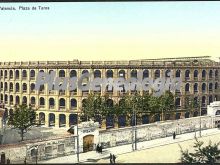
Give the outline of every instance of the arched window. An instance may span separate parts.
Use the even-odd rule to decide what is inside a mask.
[[[59,101],[59,106],[61,107],[65,107],[65,99],[63,98],[62,97]]]
[[[75,99],[71,99],[71,108],[76,108],[77,106],[77,100]]]
[[[194,73],[194,78],[198,78],[198,70],[195,70]]]
[[[83,74],[89,73],[89,71],[87,70],[83,70],[82,73]]]
[[[209,91],[212,91],[213,89],[213,84],[211,83],[209,83]]]
[[[219,89],[218,88],[218,83],[216,81],[215,86],[215,90]]]
[[[77,73],[76,70],[72,70],[71,69],[70,74],[71,79],[73,77],[77,77]]]
[[[206,92],[206,84],[204,82],[202,85],[202,92]]]
[[[14,71],[10,70],[9,75],[10,78],[13,78],[13,72]]]
[[[191,71],[187,70],[185,72],[185,78],[190,78],[190,72]]]
[[[1,90],[3,90],[3,82],[1,82]]]
[[[5,102],[9,101],[8,100],[8,95],[5,94]]]
[[[171,73],[171,71],[169,69],[165,71],[165,77],[170,77]]]
[[[160,78],[160,70],[156,70],[155,73],[155,78]]]
[[[14,96],[10,95],[10,103],[13,103],[13,97]]]
[[[13,85],[12,81],[9,85],[10,92],[11,91],[13,91]]]
[[[65,71],[64,70],[60,70],[59,73],[59,77],[65,77]]]
[[[113,78],[113,71],[111,70],[107,70],[106,75],[107,78]]]
[[[55,102],[54,98],[50,98],[49,100],[49,104],[50,108],[55,106]]]
[[[15,74],[15,78],[18,79],[19,79],[19,70],[16,70]]]
[[[35,77],[35,71],[33,70],[30,71],[30,76],[31,78]]]
[[[121,70],[117,73],[119,73],[119,77],[125,78],[125,70]]]
[[[180,98],[176,98],[176,99],[175,103],[176,107],[180,107],[180,102],[181,104]]]
[[[194,86],[194,92],[198,92],[198,83],[195,83]]]
[[[5,70],[4,75],[4,76],[6,79],[8,75],[6,74],[8,73],[7,70]]]
[[[143,79],[146,78],[150,77],[149,76],[149,71],[148,70],[144,70],[143,73]]]
[[[94,73],[94,78],[101,78],[101,71],[99,70],[95,70]]]
[[[202,96],[202,106],[205,106],[206,102],[206,96]]]
[[[35,103],[35,97],[31,97],[31,105],[35,105],[36,101]]]
[[[34,91],[35,87],[35,84],[33,83],[31,83],[31,91]]]
[[[45,99],[42,97],[40,97],[40,106],[44,106],[45,104]]]
[[[6,92],[8,89],[8,83],[6,81],[4,84],[5,85],[4,88]]]
[[[24,70],[22,72],[22,77],[25,78],[27,77],[27,72],[28,71]]]
[[[22,88],[23,92],[26,92],[27,90],[27,84],[25,83],[24,82],[22,87],[23,89]]]
[[[218,78],[218,70],[215,70],[215,78]]]
[[[22,102],[23,104],[27,104],[27,97],[25,96],[23,96]]]
[[[189,92],[189,84],[188,82],[185,86],[185,92]]]
[[[0,75],[0,77],[3,77],[3,70],[1,70]]]
[[[213,76],[213,71],[211,69],[209,72],[209,78],[212,78]]]
[[[137,70],[132,70],[130,74],[131,77],[133,78],[137,78]]]
[[[202,78],[205,79],[206,75],[206,70],[203,70],[202,73]]]
[[[180,72],[181,74],[180,70],[177,70],[176,73],[176,77],[180,77]]]
[[[20,97],[18,96],[16,96],[16,104],[20,104]]]

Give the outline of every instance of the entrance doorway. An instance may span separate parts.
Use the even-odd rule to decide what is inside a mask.
[[[94,139],[94,135],[86,135],[88,136],[84,136],[83,139],[83,152],[86,152],[94,150],[93,149]]]

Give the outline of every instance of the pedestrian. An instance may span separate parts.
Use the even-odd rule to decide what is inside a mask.
[[[112,156],[113,162],[115,165],[116,156],[113,154]]]
[[[111,153],[110,154],[110,164],[114,163],[113,162],[112,159],[113,157]]]
[[[176,135],[175,130],[173,134],[173,139],[175,139]]]
[[[102,153],[102,146],[101,144],[100,149],[101,155]]]

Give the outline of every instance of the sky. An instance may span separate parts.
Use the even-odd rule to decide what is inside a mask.
[[[90,2],[36,3],[0,3],[0,7],[15,7],[17,11],[5,10],[0,10],[0,61],[25,61],[36,60],[47,61],[51,60],[70,61],[75,59],[96,61],[97,60],[123,60],[142,59],[163,58],[193,56],[203,56],[207,55],[215,57],[220,57],[219,53],[220,43],[220,2],[209,2],[204,2]],[[49,7],[49,10],[19,10],[19,6],[30,7],[36,7],[40,6]]]

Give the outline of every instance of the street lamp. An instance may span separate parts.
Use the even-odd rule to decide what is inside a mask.
[[[134,103],[133,105],[133,109],[132,122],[134,121],[134,126],[132,123],[132,147],[133,151],[136,150],[137,150],[136,133],[137,135],[136,124],[136,112],[134,107]]]
[[[77,120],[76,128],[77,140],[77,163],[79,163],[79,140],[78,127],[78,118]],[[74,130],[75,126],[73,126],[69,128],[67,132],[71,133],[69,134],[74,134]]]

